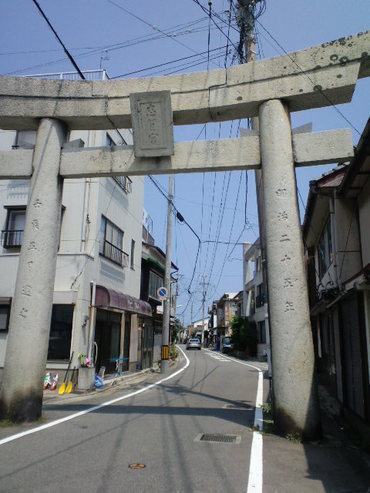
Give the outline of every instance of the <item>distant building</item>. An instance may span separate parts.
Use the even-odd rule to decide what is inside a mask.
[[[164,286],[164,282],[166,255],[159,247],[155,246],[153,237],[151,236],[146,227],[143,227],[143,234],[141,270],[141,287],[140,298],[151,305],[153,316],[151,329],[146,327],[144,330],[144,337],[142,346],[144,367],[148,367],[161,359],[162,330],[163,318],[163,304],[158,294],[158,289]],[[175,324],[176,306],[177,281],[173,274],[171,277],[170,308],[170,328]],[[171,263],[172,273],[178,272],[178,267],[173,263]],[[151,242],[144,241],[144,239],[148,240]]]
[[[261,359],[269,358],[270,352],[270,339],[268,321],[267,289],[264,282],[261,247],[259,239],[252,245],[246,242],[243,246],[243,277],[244,281],[243,300],[243,315],[247,317],[250,322],[255,322],[257,331],[257,357]]]
[[[240,305],[240,300],[238,297],[238,293],[224,293],[219,300],[215,302],[216,304],[217,326],[217,335],[222,337],[225,336],[232,336],[231,322],[233,318],[237,315]]]

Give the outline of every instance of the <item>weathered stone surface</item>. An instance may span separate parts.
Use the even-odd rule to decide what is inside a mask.
[[[19,149],[12,151],[0,151],[0,179],[15,179],[30,178],[32,174],[32,166],[33,150],[27,150]]]
[[[132,146],[101,147],[97,148],[79,148],[67,145],[63,145],[60,170],[61,175],[66,178],[74,178],[108,176],[157,174],[223,171],[230,169],[256,169],[260,167],[259,136],[254,134],[236,139],[230,139],[214,141],[203,141],[175,143],[175,155],[171,157],[164,157],[154,160],[150,158],[136,158]],[[353,150],[351,133],[350,129],[314,133],[296,134],[292,136],[293,141],[294,161],[296,166],[318,165],[328,163],[345,162],[353,156]],[[29,178],[32,173],[32,150],[0,151],[0,179],[6,179]],[[242,129],[241,134],[246,135]]]
[[[350,101],[357,79],[370,76],[370,33],[366,32],[276,58],[252,62],[223,70],[173,76],[109,81],[74,81],[5,77],[0,77],[0,127],[4,129],[36,129],[40,118],[51,117],[63,120],[70,129],[92,129],[131,128],[131,116],[129,100],[130,93],[140,92],[170,90],[174,120],[174,124],[189,124],[257,116],[260,103],[275,98],[282,98],[288,102],[290,111],[294,111],[346,102]]]
[[[244,169],[255,169],[260,167],[259,135],[250,135],[236,139],[230,139],[214,141],[183,142],[175,144],[175,153],[173,157],[163,157],[155,160],[148,158],[135,158],[132,146],[118,147],[87,148],[73,152],[63,150],[62,154],[60,172],[63,177],[68,178],[94,177],[94,176],[162,174],[196,172],[207,172]],[[341,130],[315,133],[311,134],[298,134],[293,136],[294,161],[297,166],[316,165],[326,163],[346,161],[353,155],[353,150],[350,130]]]
[[[302,239],[296,193],[291,193],[296,190],[289,112],[280,101],[270,101],[262,104],[259,115],[261,142],[262,174],[262,184],[264,191],[264,221],[265,225],[269,312],[269,321],[271,332],[272,361],[275,423],[282,434],[297,432],[307,439],[319,438],[320,424],[317,396],[314,378],[314,357]]]
[[[253,169],[260,163],[259,139],[255,136],[239,139],[230,139],[219,141],[204,141],[176,143],[174,156],[158,158],[135,158],[132,146],[103,148],[90,148],[72,152],[67,151],[62,153],[60,172],[63,177],[86,177],[98,176],[162,174],[210,171],[223,171],[229,169]]]
[[[309,166],[318,164],[339,163],[348,161],[353,155],[352,133],[350,129],[341,130],[309,133],[297,133],[292,136],[294,161],[296,166]]]
[[[136,157],[157,157],[174,155],[174,147],[173,122],[171,104],[171,95],[170,91],[154,91],[156,92],[135,93],[130,95],[131,116],[134,142],[134,153]]]
[[[61,122],[50,119],[43,119],[38,130],[33,162],[34,170],[30,185],[29,195],[23,241],[20,254],[15,290],[10,317],[8,337],[0,404],[3,415],[15,421],[34,420],[41,416],[42,396],[42,385],[45,373],[51,317],[62,202],[62,181],[58,175],[60,158],[60,151],[66,136],[66,130]]]

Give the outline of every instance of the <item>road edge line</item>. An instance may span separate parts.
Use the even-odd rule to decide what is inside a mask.
[[[250,367],[258,371],[258,378],[256,398],[254,422],[254,428],[252,440],[250,462],[248,482],[247,489],[247,493],[262,493],[263,489],[263,436],[261,432],[263,428],[263,370],[253,365],[222,354],[222,356],[231,361],[242,365]],[[206,349],[207,353],[212,351]]]
[[[178,348],[182,353],[185,358],[186,362],[184,366],[172,374],[156,382],[138,390],[130,393],[124,396],[119,397],[76,413],[40,426],[10,436],[0,440],[0,446],[5,444],[35,433],[55,426],[90,413],[102,408],[116,403],[142,393],[155,387],[158,386],[183,372],[190,365],[190,361],[182,349],[179,346]]]

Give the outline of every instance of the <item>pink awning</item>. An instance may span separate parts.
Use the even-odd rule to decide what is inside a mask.
[[[152,315],[152,309],[150,304],[142,300],[137,299],[133,297],[117,291],[107,288],[103,286],[97,285],[96,290],[95,306],[98,307],[110,308],[114,308],[129,312],[151,317]]]

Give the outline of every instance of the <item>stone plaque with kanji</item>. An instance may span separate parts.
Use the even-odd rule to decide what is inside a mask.
[[[171,105],[171,96],[170,91],[156,91],[154,92],[136,93],[130,94],[130,100],[132,124],[134,139],[134,153],[136,157],[154,157],[169,156],[174,154],[173,119]]]

